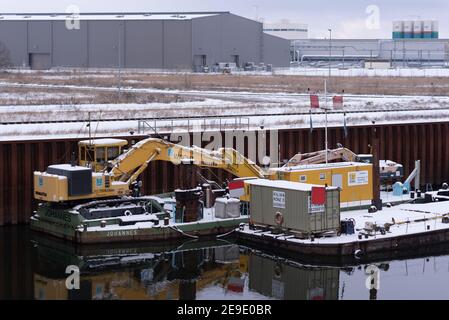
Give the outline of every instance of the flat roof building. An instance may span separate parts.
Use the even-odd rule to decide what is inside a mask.
[[[199,70],[203,67],[225,62],[230,62],[242,67],[247,62],[271,64],[275,67],[287,67],[290,62],[290,41],[264,33],[262,24],[227,12],[159,13],[93,13],[74,16],[61,13],[49,14],[0,14],[0,45],[11,66],[35,69],[48,69],[57,67],[78,68],[133,68],[191,70]]]

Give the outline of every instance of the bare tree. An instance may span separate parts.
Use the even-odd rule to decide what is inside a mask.
[[[3,42],[0,42],[0,69],[6,68],[12,66],[11,60],[10,58],[10,54],[8,49]]]

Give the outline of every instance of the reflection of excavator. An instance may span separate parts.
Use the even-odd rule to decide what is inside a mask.
[[[110,139],[103,139],[80,142],[79,147],[80,161],[79,166],[74,164],[56,165],[49,166],[46,172],[34,172],[35,199],[56,203],[78,201],[129,195],[131,186],[148,166],[151,161],[169,161],[175,164],[193,164],[200,167],[219,168],[227,171],[238,177],[265,177],[265,173],[254,163],[233,149],[229,148],[223,148],[216,151],[211,151],[195,147],[186,147],[178,144],[174,144],[160,139],[150,138],[139,142],[119,156],[121,149],[125,144],[126,140]]]
[[[327,155],[327,160],[330,162],[336,161],[368,163],[373,163],[373,156],[369,154],[356,154],[352,151],[339,145],[337,149],[328,150]],[[286,167],[290,167],[302,165],[319,164],[326,162],[326,150],[322,150],[317,152],[305,153],[299,153],[289,160],[285,166]],[[403,178],[403,166],[395,162],[388,160],[380,160],[380,180],[382,181],[390,179],[395,181]]]
[[[231,291],[241,293],[244,287],[236,285],[235,277],[244,277],[248,270],[248,255],[240,251],[237,245],[220,242],[201,242],[195,241],[182,243],[177,249],[170,251],[169,246],[159,248],[150,246],[136,247],[125,245],[121,248],[101,247],[81,247],[78,252],[68,245],[63,245],[55,248],[50,238],[37,237],[35,244],[36,255],[34,279],[35,298],[40,300],[47,299],[81,299],[85,300],[96,299],[125,299],[140,300],[195,299],[197,294],[207,287],[214,286],[223,288],[226,292]],[[80,268],[80,290],[67,290],[66,281],[68,275],[64,273],[68,264],[75,265]],[[162,253],[158,250],[167,250]]]

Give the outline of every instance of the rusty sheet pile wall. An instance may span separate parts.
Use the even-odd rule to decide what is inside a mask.
[[[72,152],[77,152],[77,143],[79,139],[52,139],[54,140],[12,141],[0,141],[0,225],[19,224],[28,223],[36,204],[33,198],[33,171],[44,171],[49,164],[69,163]],[[380,159],[389,159],[403,164],[406,177],[414,168],[414,160],[421,160],[421,182],[437,185],[449,181],[449,166],[446,162],[449,158],[449,123],[403,124],[377,126],[380,136]],[[166,162],[151,163],[143,176],[143,190],[146,194],[167,192],[172,191],[176,188],[185,186],[186,182],[191,182],[189,171],[185,166],[176,166]],[[309,152],[324,149],[324,129],[315,129],[311,133],[309,129],[293,129],[279,131],[280,157],[281,161],[289,159],[299,152]],[[350,127],[346,138],[343,128],[329,128],[329,147],[334,147],[340,143],[357,153],[369,153],[373,126]],[[218,179],[222,181],[231,177],[228,173],[215,170],[203,172],[208,179]],[[143,138],[135,136],[131,139],[139,140]]]

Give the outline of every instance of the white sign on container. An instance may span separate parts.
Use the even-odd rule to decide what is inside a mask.
[[[324,204],[320,205],[312,204],[311,202],[311,198],[309,195],[308,200],[308,206],[309,214],[313,214],[326,212],[325,211],[325,206]]]
[[[273,191],[273,208],[278,208],[285,209],[285,192],[277,191]]]
[[[358,171],[354,172],[349,172],[348,175],[348,186],[366,185],[369,184],[369,175],[368,171]]]

